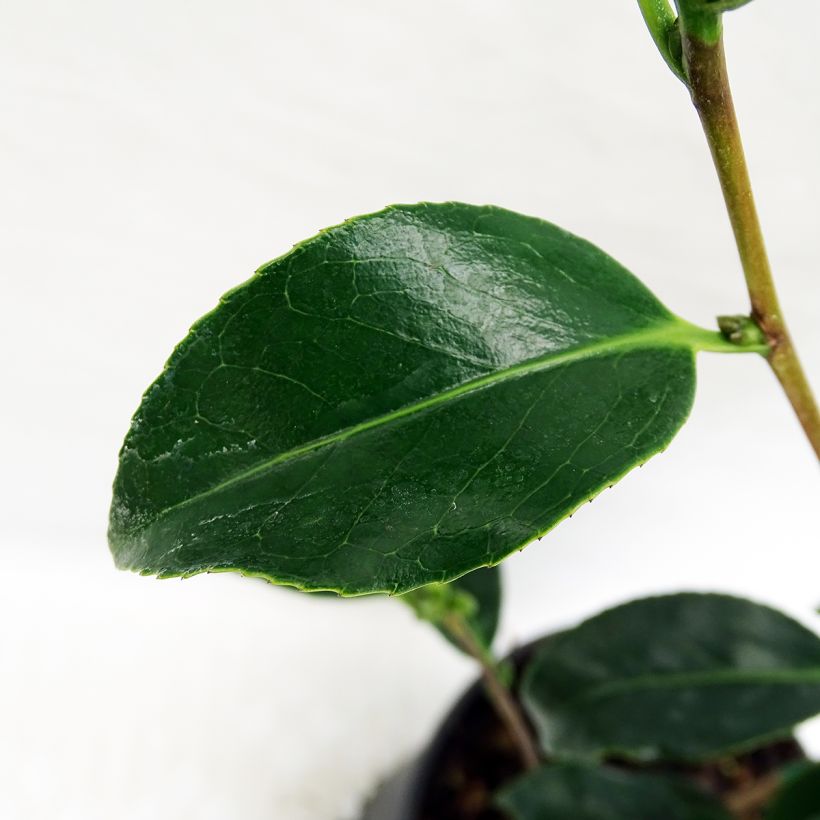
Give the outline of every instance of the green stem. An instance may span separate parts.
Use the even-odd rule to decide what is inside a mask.
[[[726,68],[719,14],[689,11],[689,0],[683,0],[679,5],[684,64],[693,102],[699,115],[713,157],[738,249],[751,301],[752,316],[761,328],[769,345],[768,361],[785,392],[816,454],[820,459],[820,413],[786,325],[776,291],[756,208]]]
[[[506,726],[517,749],[525,769],[530,770],[537,768],[539,764],[539,753],[532,735],[520,708],[511,691],[504,683],[501,671],[497,662],[493,656],[475,636],[466,619],[460,615],[452,613],[444,617],[442,626],[459,646],[479,663],[482,669],[486,692],[499,716]]]
[[[744,334],[738,335],[725,331],[722,327],[722,332],[712,331],[691,324],[680,319],[685,328],[685,340],[694,350],[702,352],[733,353],[757,353],[763,355],[767,355],[769,351],[768,345],[756,325],[757,334]],[[719,317],[719,322],[724,319],[733,319],[738,321],[743,317]],[[745,317],[745,321],[751,323],[751,320]]]
[[[696,39],[705,45],[716,45],[722,37],[722,22],[721,11],[715,9],[715,5],[711,3],[710,9],[703,0],[675,0],[678,10],[681,33],[685,27],[688,36]]]

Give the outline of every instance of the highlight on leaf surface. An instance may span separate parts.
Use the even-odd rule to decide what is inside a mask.
[[[521,696],[537,728],[544,750],[551,755],[592,758],[614,756],[639,761],[701,761],[756,748],[769,740],[789,737],[794,726],[820,712],[820,638],[797,622],[769,607],[725,595],[691,593],[648,598],[619,606],[545,640],[525,673]]]
[[[694,354],[697,349],[736,350],[731,344],[674,316],[628,271],[593,245],[541,220],[495,208],[452,203],[398,206],[333,227],[264,266],[195,324],[143,397],[121,451],[110,518],[109,541],[118,566],[163,577],[232,570],[309,590],[331,589],[342,594],[400,593],[493,564],[537,538],[631,469],[666,447],[690,411],[695,383]]]

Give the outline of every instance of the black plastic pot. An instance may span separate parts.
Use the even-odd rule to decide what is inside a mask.
[[[521,762],[516,751],[487,698],[481,681],[477,681],[463,694],[436,733],[431,743],[419,757],[382,784],[362,815],[361,820],[451,820],[467,815],[480,820],[505,820],[505,816],[493,808],[490,796],[500,787],[522,773]],[[805,759],[805,753],[794,739],[779,741],[743,756],[744,763],[759,777],[797,760]],[[681,766],[661,766],[661,771],[677,773],[691,778],[709,791],[720,795],[723,791],[716,767],[689,767]],[[517,649],[508,659],[513,665],[517,677],[538,646],[537,641]],[[466,804],[471,806],[466,814],[454,808],[457,803],[460,809]],[[495,737],[496,741],[488,747],[486,739]],[[497,744],[498,738],[506,738],[506,744]]]
[[[380,786],[375,796],[365,808],[361,820],[443,820],[447,816],[433,801],[435,796],[447,791],[448,784],[442,784],[441,779],[455,745],[469,744],[472,739],[479,744],[486,731],[505,734],[485,693],[482,681],[478,680],[467,689],[445,719],[427,749],[417,758]],[[491,771],[475,772],[485,790],[493,791],[522,772],[522,768],[515,748],[511,744],[491,751],[492,764]],[[532,655],[538,645],[537,641],[516,649],[508,658],[517,675]],[[502,820],[503,815],[492,810],[485,810],[479,815],[484,820]],[[455,794],[461,788],[462,784],[454,783],[451,790]]]

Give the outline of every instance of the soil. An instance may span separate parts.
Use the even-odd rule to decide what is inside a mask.
[[[465,698],[453,714],[426,763],[427,781],[417,820],[504,820],[504,816],[492,806],[492,796],[495,791],[522,773],[521,762],[507,729],[498,719],[480,688],[474,696]],[[762,809],[776,782],[776,772],[785,764],[805,757],[796,741],[790,739],[770,744],[756,751],[701,766],[659,764],[654,770],[686,776],[720,798],[738,820],[762,820]],[[632,768],[629,764],[611,760],[611,765]],[[515,657],[516,666],[522,664],[526,658]]]

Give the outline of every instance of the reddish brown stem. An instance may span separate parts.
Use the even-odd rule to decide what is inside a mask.
[[[774,772],[749,785],[729,794],[725,801],[726,807],[733,817],[743,820],[751,820],[760,816],[761,811],[767,806],[782,784],[782,777],[779,772]]]
[[[477,661],[481,665],[486,691],[499,717],[505,724],[515,744],[524,767],[528,770],[536,768],[539,764],[539,752],[527,723],[518,704],[510,690],[501,679],[497,665],[473,634],[461,616],[450,614],[444,620],[442,625],[463,650]]]
[[[754,199],[746,160],[729,84],[722,37],[718,26],[715,42],[706,42],[687,30],[685,14],[681,19],[684,61],[691,94],[709,144],[731,222],[751,301],[752,315],[764,333],[771,349],[767,359],[789,400],[816,454],[820,459],[820,413],[786,325],[776,290]]]

